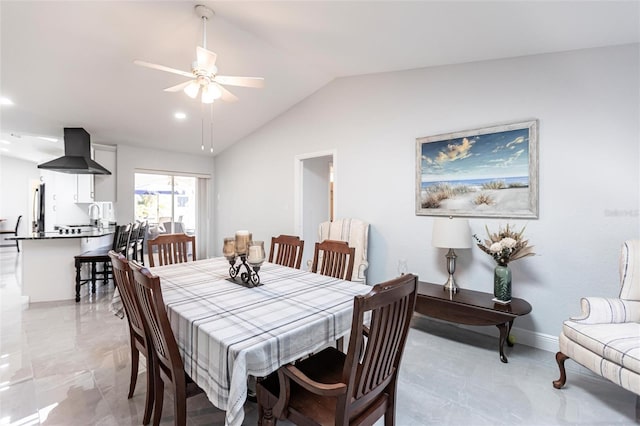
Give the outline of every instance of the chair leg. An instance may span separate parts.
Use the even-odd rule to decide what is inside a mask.
[[[154,375],[155,394],[154,396],[153,419],[153,426],[158,426],[160,422],[162,414],[164,393],[164,383],[160,377],[158,371]],[[153,370],[158,370],[155,366]]]
[[[175,383],[173,383],[174,403],[174,410],[175,426],[186,426],[186,398],[186,388],[181,391],[177,389]]]
[[[132,398],[135,388],[137,381],[138,370],[139,362],[139,352],[134,343],[133,338],[131,338],[131,367],[130,386],[128,395],[128,399]]]
[[[91,262],[91,293],[96,293],[96,262]]]
[[[147,383],[145,405],[145,409],[143,417],[143,425],[147,425],[150,421],[154,403],[154,383],[153,364],[153,360],[151,354],[146,354]]]
[[[560,372],[560,379],[553,381],[554,388],[559,389],[565,385],[566,381],[566,373],[564,363],[569,357],[561,352],[556,352],[556,359]]]
[[[76,283],[75,287],[76,293],[75,299],[76,303],[80,301],[81,276],[81,262],[77,259],[75,260],[76,276]]]

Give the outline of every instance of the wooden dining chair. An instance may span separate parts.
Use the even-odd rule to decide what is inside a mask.
[[[304,241],[297,236],[283,235],[276,237],[272,237],[269,258],[269,262],[293,268],[300,269],[302,259],[302,255],[304,247]]]
[[[138,230],[138,235],[134,245],[133,246],[133,259],[144,265],[144,243],[149,226],[147,221],[145,221],[140,223],[140,226]]]
[[[0,230],[0,235],[8,235],[15,236],[17,237],[22,217],[22,215],[19,215],[16,222],[15,228],[11,230]],[[19,240],[15,240],[16,247],[18,252],[20,252]]]
[[[331,347],[298,362],[281,367],[256,385],[258,405],[259,425],[267,426],[275,424],[278,419],[286,419],[298,425],[371,425],[384,415],[386,426],[394,425],[398,372],[415,304],[417,292],[417,277],[409,273],[391,280],[374,286],[368,294],[355,297],[349,345],[347,355]],[[365,326],[365,316],[370,313],[370,324]]]
[[[111,260],[108,254],[110,250],[126,255],[128,241],[131,230],[131,224],[116,226],[114,237],[111,246],[101,247],[74,256],[74,264],[76,271],[76,302],[80,302],[80,289],[83,284],[91,283],[91,292],[95,294],[97,279],[101,278],[105,286],[112,275]],[[83,264],[90,264],[90,274],[88,278],[82,278],[81,270]],[[102,264],[102,270],[97,269],[98,264]]]
[[[184,365],[167,314],[160,286],[160,278],[154,275],[147,269],[135,261],[130,261],[130,265],[133,273],[133,287],[139,303],[147,329],[150,330],[153,358],[152,371],[155,391],[153,398],[154,402],[153,425],[157,426],[160,422],[163,406],[165,382],[172,391],[174,396],[174,417],[176,426],[186,426],[186,399],[203,391],[189,378],[184,369]]]
[[[148,240],[148,253],[149,263],[150,267],[181,263],[196,260],[196,255],[195,236],[190,236],[183,233],[177,234],[161,234],[152,240]],[[156,254],[153,252],[157,252],[157,262],[156,259]]]
[[[132,224],[132,226],[127,243],[126,258],[129,260],[135,260],[135,245],[136,245],[140,228],[140,222],[137,221]]]
[[[311,272],[318,273],[328,276],[351,281],[354,262],[355,248],[350,248],[347,242],[331,240],[324,240],[323,242],[315,244],[315,249]]]
[[[114,280],[122,301],[129,326],[131,357],[131,371],[129,392],[127,398],[132,399],[138,376],[139,354],[143,354],[146,360],[146,367],[147,375],[145,407],[143,417],[143,424],[147,425],[150,420],[153,407],[154,395],[153,355],[152,346],[140,306],[133,288],[133,274],[126,257],[122,254],[112,250],[107,254],[111,260]]]

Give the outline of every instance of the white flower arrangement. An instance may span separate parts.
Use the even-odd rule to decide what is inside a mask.
[[[511,231],[509,224],[504,229],[500,228],[497,233],[492,233],[486,228],[489,239],[482,242],[475,234],[474,237],[477,242],[477,246],[486,253],[492,256],[497,263],[502,266],[506,266],[510,262],[528,256],[534,255],[533,246],[528,246],[528,240],[524,240],[523,236],[525,228],[524,226],[520,232]]]

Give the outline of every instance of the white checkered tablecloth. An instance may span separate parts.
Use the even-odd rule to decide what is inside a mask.
[[[161,278],[162,291],[168,314],[187,372],[204,391],[215,406],[226,411],[226,425],[241,425],[244,417],[243,406],[247,396],[247,379],[249,375],[260,377],[268,375],[279,367],[317,350],[347,333],[350,329],[354,295],[367,294],[371,287],[265,262],[259,272],[262,285],[253,289],[228,281],[229,263],[223,257],[151,268],[152,272]]]

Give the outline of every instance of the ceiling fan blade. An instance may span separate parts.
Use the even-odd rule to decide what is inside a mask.
[[[196,80],[192,80],[167,88],[165,88],[164,91],[171,92],[177,92],[182,90],[194,82],[196,82]]]
[[[264,86],[264,78],[258,77],[249,77],[229,76],[225,76],[217,75],[214,79],[217,83],[227,85],[238,86],[242,87],[263,88]]]
[[[226,102],[234,102],[238,100],[238,98],[233,94],[222,86],[214,82],[214,83],[211,84],[215,84],[220,90],[222,94],[221,99]]]
[[[217,55],[213,52],[199,46],[197,48],[197,60],[198,66],[205,69],[209,72],[213,74],[217,73],[217,68],[215,65],[217,59]]]
[[[179,70],[161,65],[145,62],[146,61],[134,60],[134,64],[145,67],[158,70],[172,73],[176,74],[190,78],[194,77],[193,73]]]

